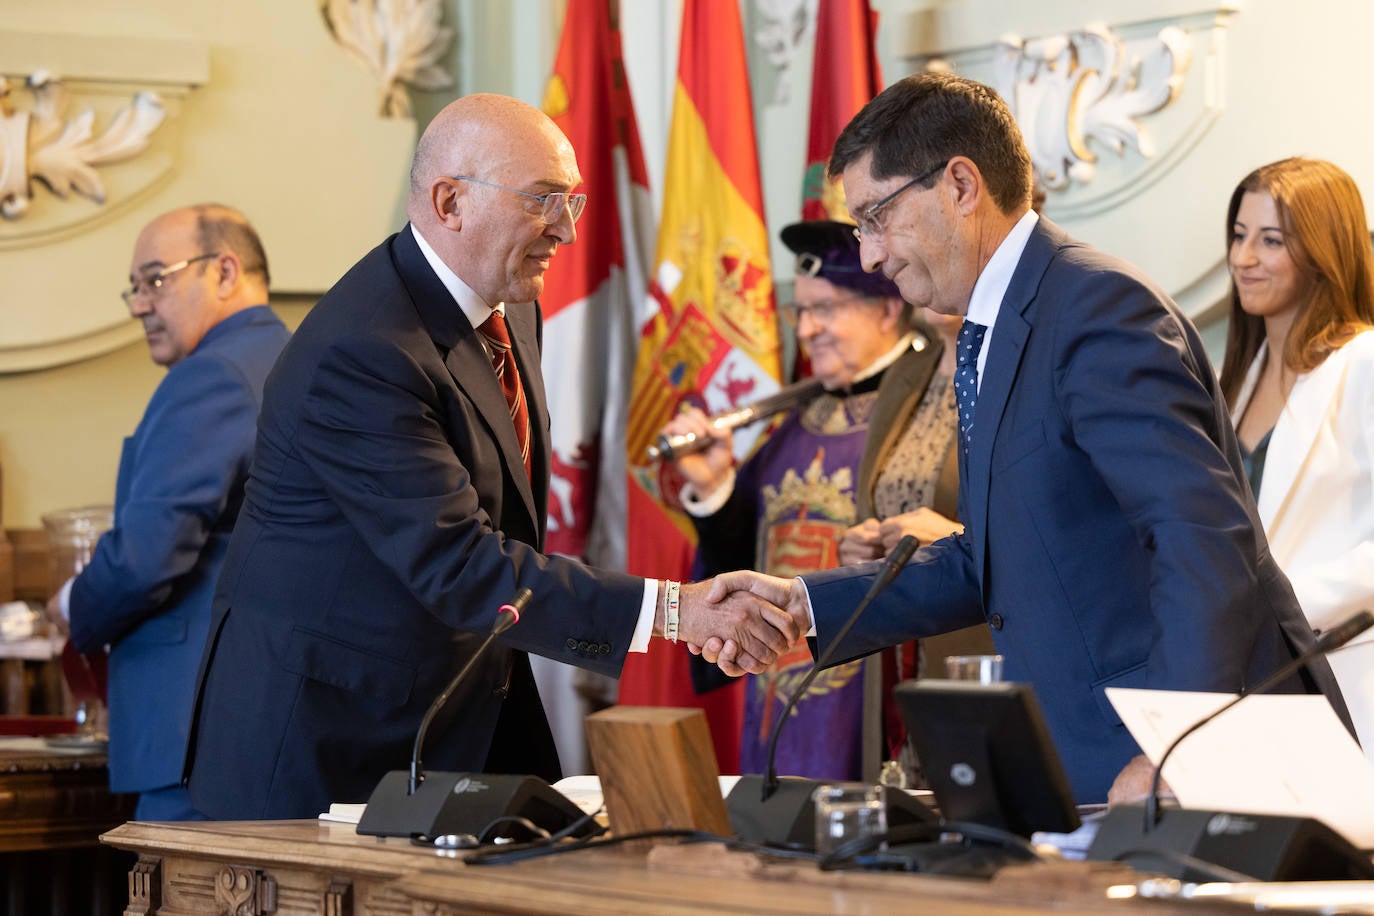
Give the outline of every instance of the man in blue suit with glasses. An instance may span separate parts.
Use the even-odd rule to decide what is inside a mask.
[[[158,217],[143,230],[135,245],[124,302],[142,326],[153,362],[168,368],[133,435],[125,441],[116,484],[114,526],[97,543],[90,563],[51,600],[49,610],[69,619],[72,646],[83,653],[109,651],[109,771],[112,792],[138,792],[137,820],[178,820],[198,817],[180,783],[180,767],[187,741],[195,676],[209,626],[211,598],[243,497],[265,379],[289,335],[268,306],[269,276],[266,256],[256,231],[239,211],[213,204],[182,208]]]
[[[1196,331],[1169,298],[1132,267],[1072,239],[1031,210],[1031,164],[1021,133],[1004,101],[986,86],[953,75],[931,73],[902,79],[866,105],[837,139],[829,171],[841,177],[861,238],[861,259],[868,270],[883,270],[910,303],[966,319],[956,345],[961,479],[959,514],[967,529],[923,548],[836,649],[837,664],[900,642],[983,622],[989,624],[1008,679],[1033,683],[1079,802],[1125,800],[1142,793],[1152,770],[1103,693],[1109,686],[1237,692],[1254,685],[1314,643],[1290,585],[1270,555],[1244,475],[1227,409]],[[856,567],[784,581],[738,572],[716,588],[747,587],[813,623],[823,651],[868,587],[874,570]],[[1346,710],[1325,659],[1318,659],[1279,689],[1325,693],[1342,717]],[[707,657],[729,666],[729,649],[716,640],[704,646]]]

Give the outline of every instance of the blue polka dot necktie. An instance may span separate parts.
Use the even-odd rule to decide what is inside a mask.
[[[961,440],[966,450],[970,445],[978,386],[977,364],[987,327],[965,319],[956,339],[956,369],[954,377]]]

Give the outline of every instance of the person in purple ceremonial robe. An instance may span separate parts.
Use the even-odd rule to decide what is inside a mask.
[[[797,255],[794,301],[781,308],[821,385],[807,401],[777,417],[752,456],[736,468],[731,433],[710,427],[707,415],[687,405],[662,431],[669,436],[694,433],[712,441],[706,450],[676,455],[676,464],[686,483],[679,497],[698,531],[697,575],[703,577],[745,566],[788,577],[882,556],[908,531],[926,543],[962,528],[954,519],[958,485],[955,445],[956,406],[952,388],[954,328],[920,325],[889,279],[863,270],[852,223],[810,220],[784,227],[781,239]],[[898,717],[883,700],[896,680],[917,675],[920,666],[916,643],[908,643],[871,658],[832,668],[815,681],[794,708],[797,719],[781,735],[778,756],[779,772],[821,779],[876,778],[882,762],[898,758],[904,739]],[[776,717],[813,664],[809,649],[802,643],[779,658],[765,673],[748,677],[740,772],[762,771]]]

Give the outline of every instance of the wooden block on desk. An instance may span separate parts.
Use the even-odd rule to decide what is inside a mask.
[[[719,773],[704,712],[694,709],[616,706],[586,717],[587,741],[601,784],[611,830],[617,834],[663,829],[695,829],[723,835],[732,833],[719,785]]]

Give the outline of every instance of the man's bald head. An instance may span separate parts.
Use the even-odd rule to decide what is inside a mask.
[[[532,301],[543,290],[543,274],[559,244],[569,244],[577,237],[572,218],[566,209],[552,223],[543,221],[543,200],[550,194],[570,192],[582,182],[574,151],[566,136],[543,112],[517,99],[492,94],[474,94],[458,99],[444,108],[423,132],[413,160],[407,212],[413,226],[441,258],[469,286],[489,304]]]
[[[421,136],[413,159],[410,177],[410,199],[427,196],[432,183],[437,178],[464,175],[500,182],[498,173],[508,172],[512,160],[519,160],[523,151],[549,146],[565,148],[571,156],[571,144],[557,126],[540,110],[518,99],[495,94],[472,94],[452,102],[437,114]]]

